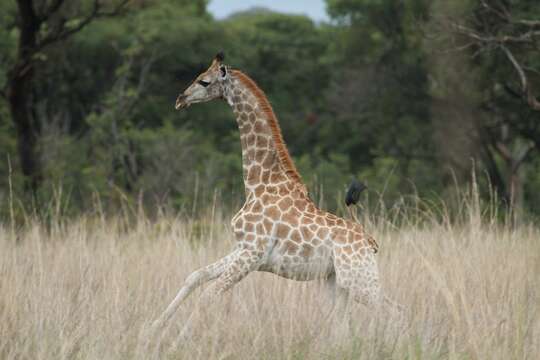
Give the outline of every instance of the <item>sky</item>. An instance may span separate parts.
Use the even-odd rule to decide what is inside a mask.
[[[328,20],[325,8],[326,5],[324,0],[273,0],[269,1],[255,0],[211,0],[208,6],[208,10],[218,19],[222,19],[235,12],[248,9],[254,7],[265,7],[272,10],[280,12],[306,15],[316,21],[324,21]]]

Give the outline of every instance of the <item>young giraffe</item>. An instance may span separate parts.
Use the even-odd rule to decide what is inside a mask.
[[[211,280],[217,279],[206,291],[205,296],[216,296],[226,291],[253,271],[271,272],[289,279],[300,280],[326,279],[339,287],[348,291],[356,301],[369,305],[376,305],[382,300],[375,254],[377,250],[376,244],[358,223],[348,221],[317,208],[309,197],[306,189],[284,143],[278,122],[268,100],[252,79],[240,71],[231,69],[223,64],[223,53],[216,56],[208,70],[198,76],[195,80],[176,101],[176,110],[186,108],[194,103],[205,102],[218,98],[225,99],[232,108],[240,131],[246,202],[230,223],[237,241],[233,252],[214,263],[192,273],[169,306],[153,326],[164,324],[175,312],[182,301],[196,288]]]

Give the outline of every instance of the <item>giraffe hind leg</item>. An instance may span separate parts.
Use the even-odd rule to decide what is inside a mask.
[[[337,260],[334,264],[335,268],[337,285],[342,288],[348,291],[352,299],[357,302],[369,307],[379,306],[382,302],[381,291],[378,276],[378,271],[375,258],[373,254],[365,255],[355,254],[357,253],[348,254],[337,250],[336,255]]]
[[[403,307],[392,300],[382,292],[378,277],[378,271],[376,261],[373,254],[363,255],[354,253],[350,254],[341,253],[337,251],[335,256],[339,256],[339,261],[335,262],[337,285],[345,289],[349,292],[350,296],[356,303],[360,303],[371,309],[379,309],[390,314],[395,319],[399,320],[399,323],[403,323],[405,312]]]

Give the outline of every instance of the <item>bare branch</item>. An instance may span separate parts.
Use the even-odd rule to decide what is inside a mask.
[[[514,67],[520,79],[522,93],[530,108],[536,111],[540,111],[540,103],[532,93],[528,81],[526,74],[522,67],[519,63],[515,58],[511,51],[505,46],[501,44],[501,48]]]
[[[59,10],[59,9],[63,4],[66,1],[64,0],[54,0],[47,9],[47,13],[51,14],[54,13]]]
[[[522,99],[522,95],[518,91],[513,88],[507,83],[506,82],[503,86],[507,93],[514,97],[515,98]]]
[[[484,0],[481,0],[481,3],[484,8],[491,12],[495,14],[504,21],[509,22],[511,17],[510,14],[506,8],[502,5],[501,4],[501,9],[498,9],[493,6],[489,4]]]
[[[496,141],[494,142],[495,148],[499,154],[503,157],[506,162],[511,162],[512,160],[512,155],[510,151],[507,146],[503,143],[499,141]]]
[[[503,5],[505,4],[499,3],[499,8],[487,3],[485,0],[481,0],[482,7],[498,16],[502,20],[508,23],[526,26],[532,28],[540,28],[540,21],[536,20],[530,20],[522,19],[514,20],[508,8]]]
[[[505,4],[501,2],[499,2],[499,9],[509,20],[512,16],[511,17],[511,13],[507,6],[503,5]]]
[[[53,0],[51,4],[44,10],[43,11],[41,15],[39,16],[42,22],[46,21],[53,15],[58,11],[65,1],[66,0]]]
[[[540,75],[540,71],[531,67],[527,66],[522,66],[522,68],[526,71],[533,73],[537,74],[535,75]]]
[[[501,36],[490,36],[482,35],[472,29],[462,25],[455,22],[450,23],[450,25],[455,31],[457,33],[465,36],[475,40],[480,43],[497,43],[501,44],[506,43],[532,43],[535,41],[535,37],[540,37],[540,30],[532,30],[524,33],[518,36],[503,35]]]
[[[540,28],[540,21],[532,20],[517,20],[512,22],[514,22],[514,23],[527,26],[533,28]]]
[[[443,27],[452,34],[452,39],[458,43],[454,47],[458,50],[471,48],[471,41],[475,46],[471,57],[476,58],[481,53],[502,50],[516,71],[520,85],[519,98],[524,99],[530,109],[540,112],[540,100],[534,96],[527,75],[532,73],[540,74],[538,70],[526,67],[518,61],[510,49],[526,49],[529,53],[537,49],[540,42],[540,21],[523,19],[515,20],[506,5],[500,2],[493,2],[485,0],[480,0],[480,5],[484,9],[483,13],[473,19],[466,20],[447,18],[440,21]],[[486,22],[488,14],[495,14],[499,19],[500,28],[491,30],[492,26]],[[510,87],[506,86],[506,90],[512,95],[517,95]]]
[[[531,143],[526,144],[523,149],[522,148],[521,154],[518,154],[513,165],[513,169],[511,169],[515,172],[522,164],[530,153],[535,147],[534,142],[529,142]]]
[[[120,14],[131,0],[123,0],[110,11],[106,11],[102,10],[102,5],[100,0],[94,0],[93,2],[92,9],[75,27],[67,29],[63,24],[60,29],[50,34],[40,41],[39,48],[45,47],[51,44],[68,38],[74,34],[79,32],[94,20],[98,18],[102,18],[116,16]],[[62,1],[64,0],[57,0]]]
[[[96,18],[100,8],[99,0],[94,0],[91,12],[84,18],[80,21],[78,25],[70,29],[66,29],[63,24],[59,30],[52,33],[45,37],[39,44],[39,48],[42,48],[50,44],[67,38],[75,33],[80,31],[93,20]]]
[[[474,42],[470,42],[469,43],[459,46],[455,46],[457,47],[453,48],[442,50],[432,50],[435,52],[441,54],[449,54],[458,52],[462,52],[475,45],[477,44]]]

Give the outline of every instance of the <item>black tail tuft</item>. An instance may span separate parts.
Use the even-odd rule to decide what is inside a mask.
[[[356,180],[353,180],[350,185],[346,194],[345,201],[346,205],[349,206],[352,204],[357,204],[358,200],[359,202],[360,195],[367,187],[367,186],[360,182]]]

